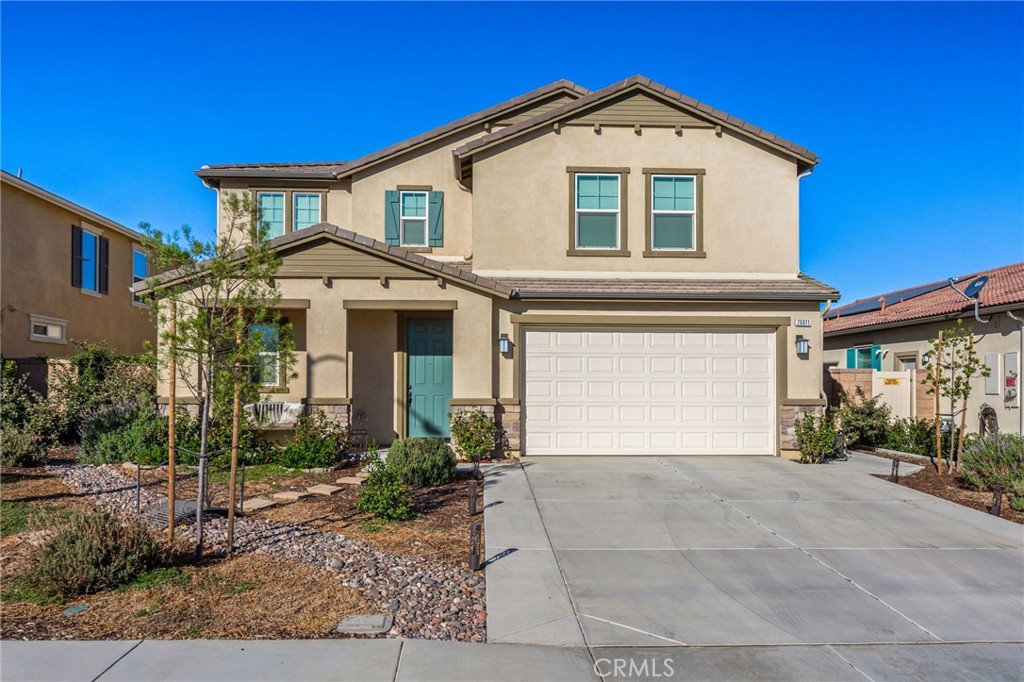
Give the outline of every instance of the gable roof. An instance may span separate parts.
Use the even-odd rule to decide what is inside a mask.
[[[77,215],[98,227],[102,227],[121,234],[133,240],[141,243],[144,237],[141,233],[125,226],[36,185],[5,171],[0,170],[0,181],[15,187]]]
[[[469,159],[475,153],[520,136],[545,124],[552,124],[578,115],[586,110],[603,104],[616,97],[629,92],[642,92],[682,108],[688,112],[716,122],[724,127],[761,142],[795,159],[802,168],[812,167],[820,161],[819,157],[808,149],[702,102],[653,81],[641,75],[635,75],[625,80],[584,96],[577,100],[463,144],[453,152],[458,160]]]
[[[863,298],[828,312],[824,322],[824,332],[826,336],[850,333],[876,328],[906,326],[935,318],[954,317],[973,310],[973,304],[951,288],[947,279],[874,296]],[[989,281],[979,295],[979,311],[1024,304],[1024,261],[996,268],[973,273],[957,278],[956,285],[961,291],[976,278],[987,274]]]
[[[533,90],[493,106],[461,118],[385,148],[350,161],[293,163],[265,163],[205,165],[195,173],[206,181],[228,177],[259,177],[315,179],[340,179],[400,154],[423,146],[443,137],[506,114],[559,94],[565,94],[575,98],[587,95],[590,91],[570,81],[563,79]]]

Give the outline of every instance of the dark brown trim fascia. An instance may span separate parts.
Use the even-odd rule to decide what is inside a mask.
[[[819,157],[813,152],[784,138],[780,137],[704,103],[654,82],[644,76],[636,75],[598,91],[593,92],[579,99],[498,131],[470,141],[453,151],[457,157],[469,157],[482,150],[518,136],[543,125],[550,124],[575,116],[590,107],[598,105],[627,91],[636,90],[667,102],[699,117],[713,119],[723,127],[770,145],[778,151],[797,160],[801,167],[812,167],[820,161]]]
[[[973,319],[973,308],[966,307],[962,310],[944,314],[898,321],[896,322],[848,328],[836,331],[823,331],[823,337],[828,338],[905,327],[942,322],[959,318]],[[1003,313],[1009,311],[1024,311],[1024,301],[978,309],[981,316]],[[825,320],[825,325],[830,320]]]
[[[824,406],[828,403],[823,399],[819,398],[815,399],[806,399],[793,398],[789,399],[785,399],[781,400],[781,406]]]
[[[607,313],[572,315],[554,315],[531,313],[511,315],[511,322],[520,325],[579,326],[596,325],[634,327],[640,326],[709,327],[784,328],[791,324],[791,318],[782,316],[767,316],[763,317],[747,316],[740,317],[700,315],[627,315]]]
[[[400,192],[402,191],[417,192],[421,192],[425,191],[428,192],[433,191],[433,187],[430,185],[397,185],[395,189]]]
[[[490,406],[494,406],[498,405],[498,400],[494,398],[479,398],[475,399],[471,398],[453,398],[449,400],[449,405],[455,407]]]
[[[303,404],[316,406],[343,405],[352,405],[352,399],[348,397],[308,397],[300,400]]]
[[[643,168],[645,193],[645,249],[642,255],[646,258],[705,258],[703,221],[704,211],[704,205],[703,198],[705,169],[679,169],[657,168]],[[695,249],[691,251],[681,250],[653,250],[652,216],[653,210],[652,175],[681,176],[694,176],[696,180],[695,195],[695,208],[694,235]]]
[[[811,301],[820,302],[826,300],[821,294],[771,293],[748,292],[736,293],[702,293],[646,292],[638,294],[623,292],[599,292],[533,291],[518,289],[518,299],[523,300],[571,300],[575,301],[586,300],[602,301],[607,300],[620,300],[641,301],[650,300],[701,301],[720,300],[741,302],[746,301],[762,301],[767,300],[783,302],[790,301]]]
[[[342,308],[348,310],[379,310],[412,311],[449,311],[458,309],[458,300],[405,300],[371,299],[360,300],[356,299],[345,299],[342,303]]]
[[[568,205],[569,211],[569,245],[565,255],[572,257],[580,256],[591,257],[628,257],[632,254],[628,249],[628,176],[631,168],[625,167],[618,167],[568,166],[566,170],[569,181]],[[576,246],[576,178],[577,174],[595,174],[618,175],[620,187],[619,224],[619,249],[581,249]]]

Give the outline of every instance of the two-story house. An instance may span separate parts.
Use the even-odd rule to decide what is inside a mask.
[[[137,354],[156,341],[156,326],[148,311],[131,289],[132,285],[145,279],[150,274],[141,234],[10,173],[0,171],[0,321],[0,351],[5,359],[13,359],[33,377],[36,388],[45,388],[45,358],[66,356],[76,352],[72,341],[107,344],[121,354]]]
[[[218,193],[249,192],[259,205],[284,263],[278,273],[284,315],[295,329],[298,378],[267,373],[268,400],[302,402],[349,424],[354,416],[382,444],[404,436],[449,436],[449,412],[478,407],[495,414],[507,437],[507,449],[524,455],[779,454],[793,449],[791,422],[799,412],[821,407],[821,301],[838,298],[838,291],[799,273],[798,181],[819,162],[813,152],[638,75],[593,93],[566,80],[552,84],[351,162],[206,165],[196,173]]]

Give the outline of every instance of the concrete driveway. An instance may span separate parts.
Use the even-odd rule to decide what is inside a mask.
[[[488,468],[485,483],[489,641],[590,647],[934,644],[956,642],[1024,642],[1024,529],[1020,526],[869,476],[870,472],[888,473],[889,462],[865,455],[846,462],[812,467],[772,458],[739,457],[637,458],[542,458]]]

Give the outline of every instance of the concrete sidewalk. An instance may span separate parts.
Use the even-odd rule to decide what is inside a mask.
[[[617,648],[551,647],[510,644],[471,644],[409,640],[346,640],[222,641],[190,640],[184,641],[0,642],[0,677],[6,682],[282,682],[294,680],[304,682],[461,682],[615,680],[699,681],[774,680],[818,682],[880,680],[928,682],[962,680],[1011,681],[1023,679],[1024,646],[998,643],[755,647],[673,647]]]

